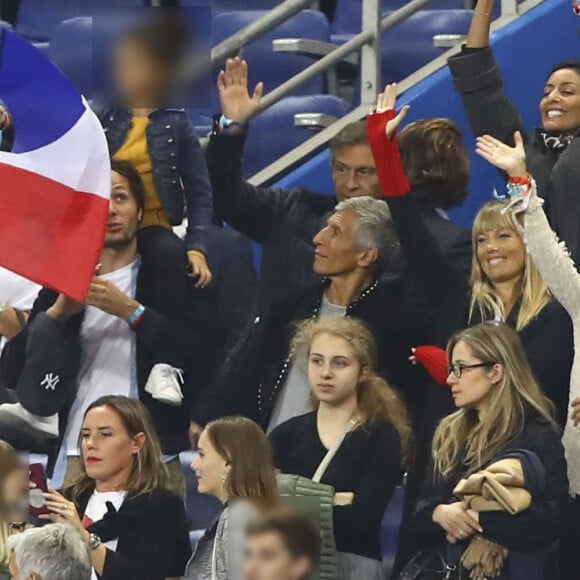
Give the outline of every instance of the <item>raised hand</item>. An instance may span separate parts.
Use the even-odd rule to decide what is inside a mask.
[[[264,86],[262,82],[258,82],[251,96],[248,90],[248,66],[246,61],[236,57],[233,59],[228,59],[225,70],[220,71],[217,81],[217,85],[221,106],[222,113],[226,118],[239,123],[243,123],[249,120],[255,113],[258,109],[263,92]]]
[[[382,113],[391,110],[395,111],[397,92],[397,83],[387,84],[382,94],[381,92],[377,97],[375,113]],[[387,123],[386,128],[387,138],[392,139],[402,121],[405,119],[410,108],[410,106],[406,104],[396,116]]]
[[[522,136],[519,131],[514,133],[515,148],[510,146],[489,135],[482,136],[477,138],[476,149],[476,153],[498,168],[508,173],[509,177],[528,177],[528,172],[526,166],[526,155]]]

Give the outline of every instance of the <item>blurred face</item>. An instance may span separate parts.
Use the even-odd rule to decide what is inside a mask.
[[[216,497],[222,501],[227,500],[224,496],[224,479],[229,475],[230,467],[226,461],[215,449],[212,445],[207,434],[204,430],[199,438],[198,447],[198,455],[191,466],[196,475],[198,483],[198,492]]]
[[[145,441],[145,436],[142,432],[132,438],[123,425],[119,416],[113,409],[104,406],[94,408],[87,413],[81,431],[81,451],[87,475],[96,482],[97,490],[104,491],[110,488],[122,490],[129,477],[136,455],[142,447]]]
[[[23,501],[27,496],[29,486],[26,471],[23,467],[13,471],[4,478],[0,490],[1,495],[0,506],[9,510],[17,509],[21,506]]]
[[[544,89],[544,93],[540,103],[540,109],[542,117],[542,124],[545,130],[554,133],[574,133],[580,126],[580,76],[574,69],[561,69],[550,76]]]
[[[164,87],[169,81],[166,70],[152,58],[145,48],[133,40],[125,39],[118,43],[114,57],[114,85],[119,95],[128,107],[135,108],[157,108]]]
[[[268,532],[248,537],[246,545],[245,580],[299,580],[308,574],[310,567],[307,558],[293,558],[285,546],[282,538],[277,532]]]
[[[109,210],[105,240],[105,247],[118,249],[126,247],[135,241],[137,231],[142,214],[131,192],[128,180],[117,172],[112,171],[112,177],[111,196],[109,206]]]
[[[346,146],[335,152],[332,168],[332,174],[337,198],[339,202],[353,197],[370,196],[379,199],[383,197],[376,171],[374,159],[369,145],[361,144],[362,145]]]
[[[519,280],[523,275],[525,267],[526,252],[524,243],[520,235],[512,229],[504,229],[492,230],[479,233],[476,237],[477,257],[482,270],[493,284]]]
[[[447,382],[451,388],[452,394],[456,407],[461,408],[475,409],[481,412],[488,408],[492,390],[502,377],[503,371],[501,365],[493,364],[488,366],[462,369],[460,379],[453,372],[449,373]],[[450,366],[459,365],[473,365],[485,362],[474,357],[468,345],[464,341],[459,341],[453,350]]]
[[[361,366],[348,342],[342,338],[327,334],[320,334],[314,340],[311,346],[308,364],[308,371],[309,381],[315,395],[320,401],[333,406],[338,406],[357,397],[357,387],[361,373]]]
[[[329,218],[325,227],[314,237],[313,242],[315,246],[315,256],[313,268],[316,273],[326,276],[338,276],[351,273],[358,268],[363,268],[369,265],[365,260],[368,250],[358,250],[353,247],[353,240],[359,216],[354,210],[349,209],[335,213]]]

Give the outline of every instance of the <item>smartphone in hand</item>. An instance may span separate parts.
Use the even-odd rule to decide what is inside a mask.
[[[35,486],[31,486],[29,493],[29,509],[30,513],[36,516],[50,513],[45,504],[45,500],[43,493],[48,491],[46,476],[42,464],[39,463],[29,464],[30,483],[31,481]]]

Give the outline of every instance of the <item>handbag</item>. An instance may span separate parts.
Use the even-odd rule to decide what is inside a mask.
[[[461,580],[468,578],[459,560],[453,557],[449,547],[439,547],[422,550],[415,555],[408,563],[400,573],[397,580]]]

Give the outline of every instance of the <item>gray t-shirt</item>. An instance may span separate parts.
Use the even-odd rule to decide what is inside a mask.
[[[310,411],[308,401],[311,389],[308,378],[307,371],[307,361],[303,360],[297,359],[292,364],[284,384],[276,401],[273,412],[271,416],[268,428],[268,433],[282,423],[296,416],[304,414]],[[336,305],[329,302],[324,294],[319,314],[319,318],[340,317],[345,316],[347,308],[343,306]]]

